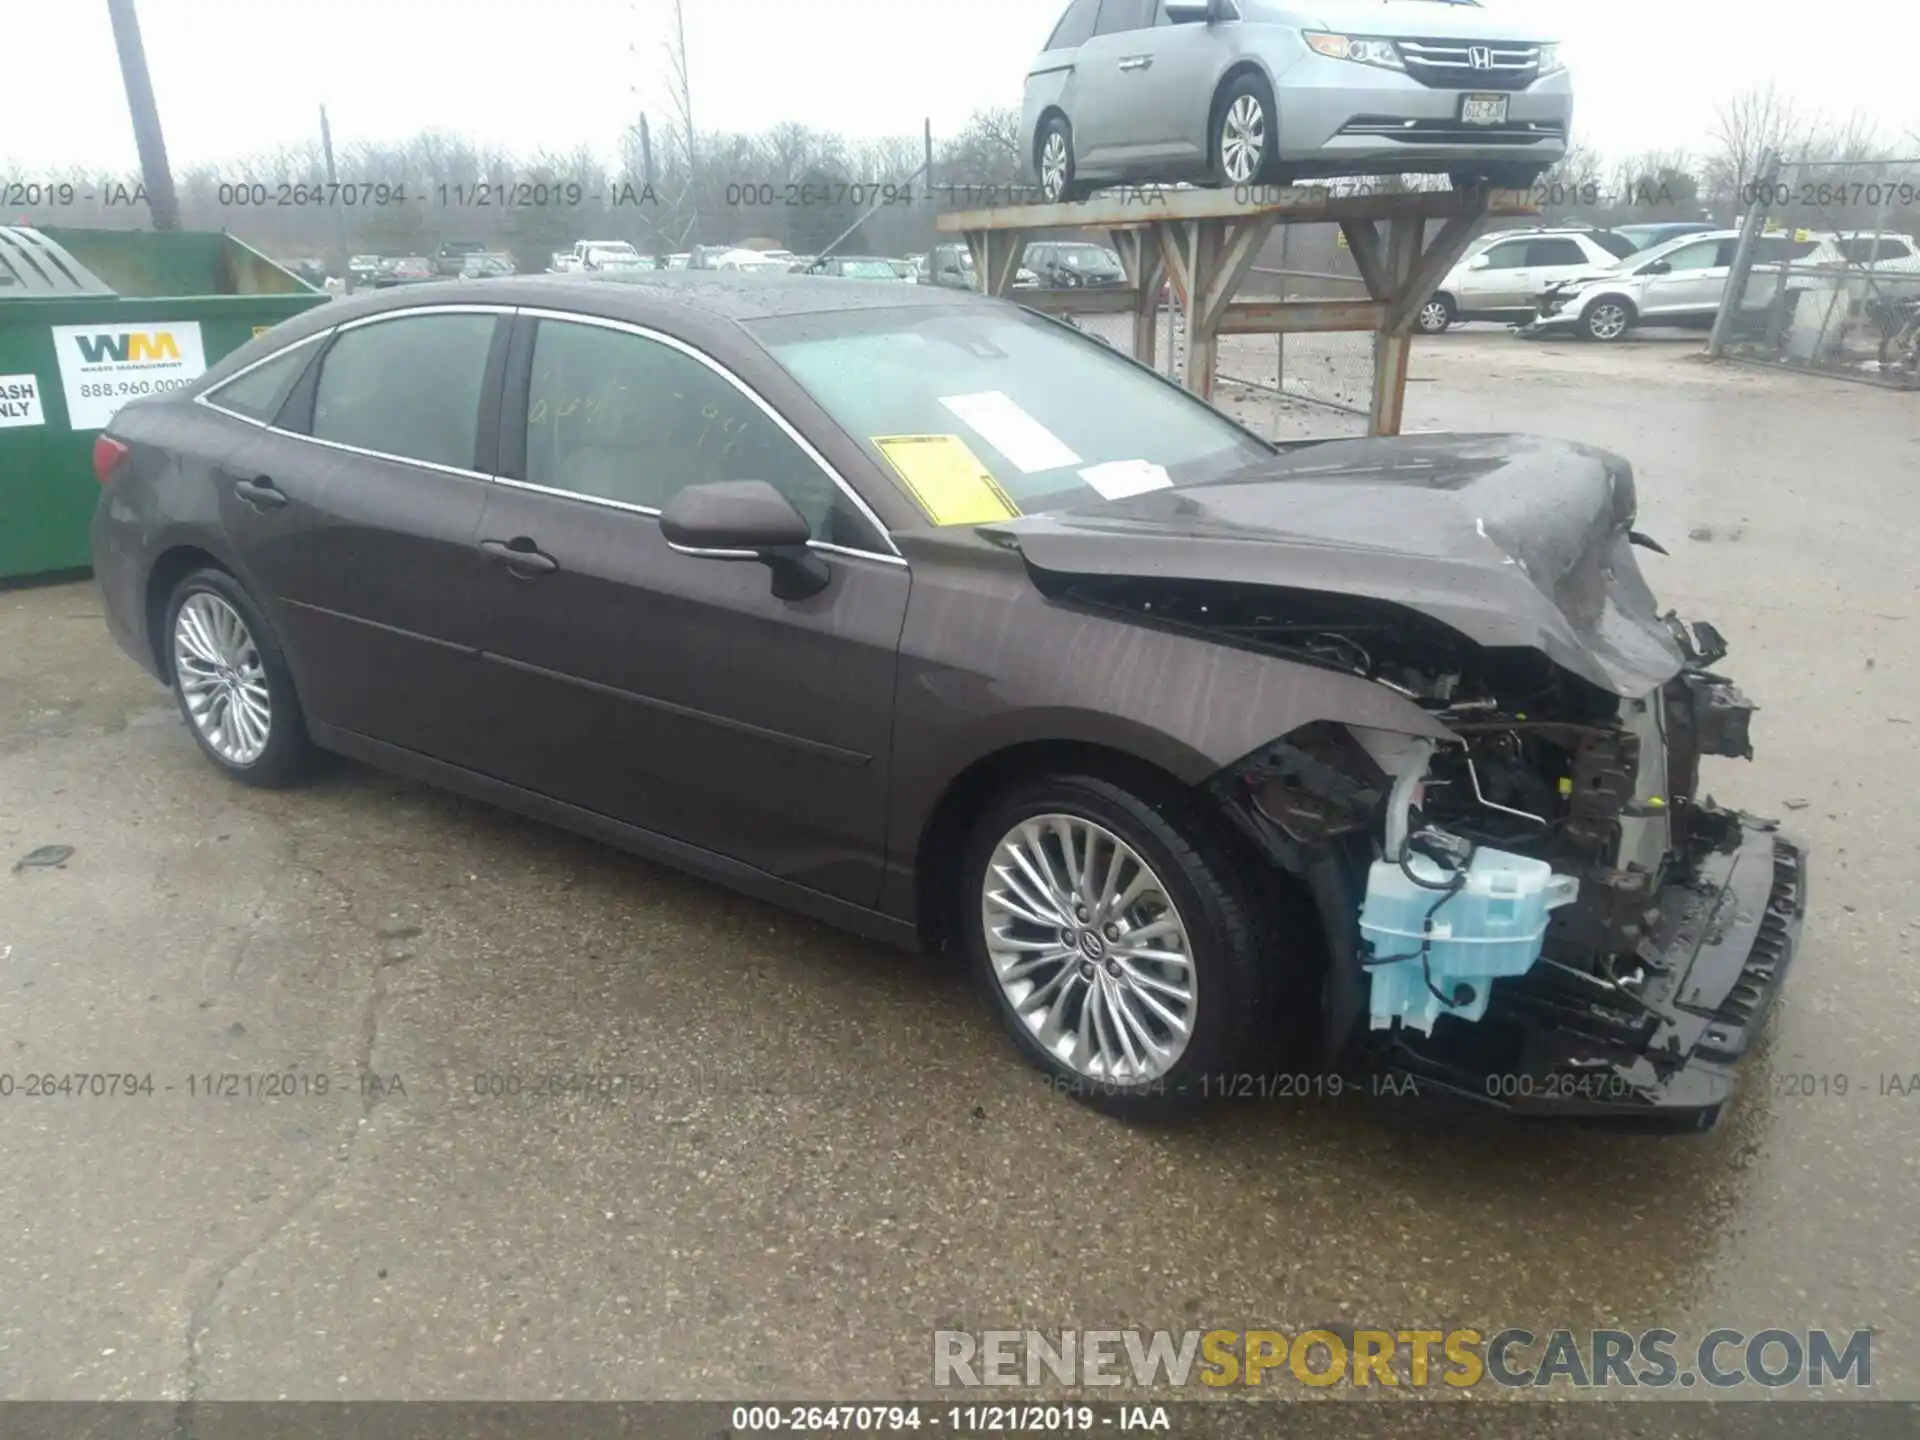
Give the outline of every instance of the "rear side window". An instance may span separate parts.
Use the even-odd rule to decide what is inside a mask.
[[[1074,0],[1060,20],[1046,48],[1052,50],[1073,48],[1085,42],[1093,33],[1095,20],[1100,7],[1100,0]]]
[[[1530,241],[1527,251],[1526,264],[1530,267],[1573,266],[1588,264],[1587,255],[1576,240],[1562,238]]]
[[[1152,26],[1155,0],[1102,0],[1099,16],[1093,33],[1102,35],[1146,29]]]
[[[1909,258],[1914,252],[1904,240],[1893,237],[1857,237],[1838,241],[1837,248],[1842,258],[1852,264],[1867,264],[1875,261]]]
[[[316,393],[311,434],[317,438],[402,458],[470,470],[475,467],[478,420],[496,317],[490,314],[450,313],[410,316],[370,324],[340,333],[323,360]]]
[[[271,423],[278,414],[288,395],[314,354],[313,342],[305,341],[259,364],[206,394],[208,402],[226,411],[264,423]]]

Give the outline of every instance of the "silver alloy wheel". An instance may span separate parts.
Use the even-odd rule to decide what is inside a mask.
[[[217,755],[236,766],[252,765],[265,752],[271,735],[272,708],[260,653],[242,617],[223,597],[210,591],[196,591],[182,603],[174,624],[173,649],[175,676],[189,714],[201,736]]]
[[[1066,136],[1056,128],[1049,131],[1042,150],[1041,175],[1043,197],[1050,201],[1057,201],[1063,198],[1067,183],[1067,172],[1070,161]]]
[[[1445,330],[1450,322],[1450,317],[1446,304],[1437,298],[1428,300],[1420,311],[1419,320],[1420,328],[1428,333],[1438,333]]]
[[[1588,330],[1596,339],[1609,340],[1618,338],[1628,328],[1628,318],[1624,307],[1616,302],[1604,301],[1594,307],[1588,318]]]
[[[1050,1054],[1081,1077],[1110,1083],[1138,1085],[1164,1075],[1186,1050],[1197,1014],[1196,973],[1187,929],[1162,882],[1136,851],[1111,831],[1082,817],[1054,813],[1024,819],[1001,839],[989,861],[982,891],[982,926],[987,952],[1003,996],[1021,1023]]]
[[[1220,145],[1222,163],[1228,179],[1237,184],[1250,183],[1258,175],[1267,145],[1267,126],[1264,108],[1256,96],[1243,93],[1234,100],[1223,120]]]

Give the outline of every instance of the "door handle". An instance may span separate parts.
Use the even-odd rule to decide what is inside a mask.
[[[1123,59],[1119,62],[1118,68],[1123,71],[1130,71],[1143,70],[1149,68],[1153,62],[1151,56],[1137,56]]]
[[[271,478],[264,475],[252,480],[240,480],[234,483],[234,492],[240,499],[258,511],[263,512],[280,508],[288,504],[288,496],[276,487]]]
[[[559,567],[557,560],[541,551],[530,537],[520,536],[510,541],[482,540],[478,547],[488,558],[502,564],[518,578],[527,578],[554,573]]]

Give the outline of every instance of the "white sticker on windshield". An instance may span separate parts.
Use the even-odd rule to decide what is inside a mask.
[[[1171,487],[1172,482],[1165,468],[1143,460],[1135,459],[1091,466],[1080,471],[1080,476],[1106,499],[1113,500]]]
[[[1001,391],[942,397],[940,402],[1026,475],[1080,465],[1082,459],[1055,435]]]

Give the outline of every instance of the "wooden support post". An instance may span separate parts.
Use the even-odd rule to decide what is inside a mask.
[[[1374,346],[1375,372],[1368,433],[1375,436],[1400,434],[1412,340],[1411,320],[1401,328],[1392,327],[1393,309],[1405,295],[1418,266],[1425,222],[1417,218],[1397,218],[1391,221],[1384,271],[1389,287],[1387,325],[1375,334]]]
[[[966,241],[985,295],[1004,298],[1011,294],[1029,238],[1026,231],[997,229],[993,230],[971,230],[966,233]]]
[[[1180,296],[1187,319],[1187,345],[1186,388],[1204,399],[1212,399],[1215,376],[1218,333],[1235,294],[1273,228],[1277,216],[1268,212],[1235,219],[1207,218],[1157,225],[1172,286]]]
[[[1166,264],[1158,244],[1139,228],[1112,230],[1110,239],[1121,259],[1133,292],[1131,309],[1132,329],[1131,340],[1133,357],[1148,366],[1157,369],[1160,292],[1166,276]]]

